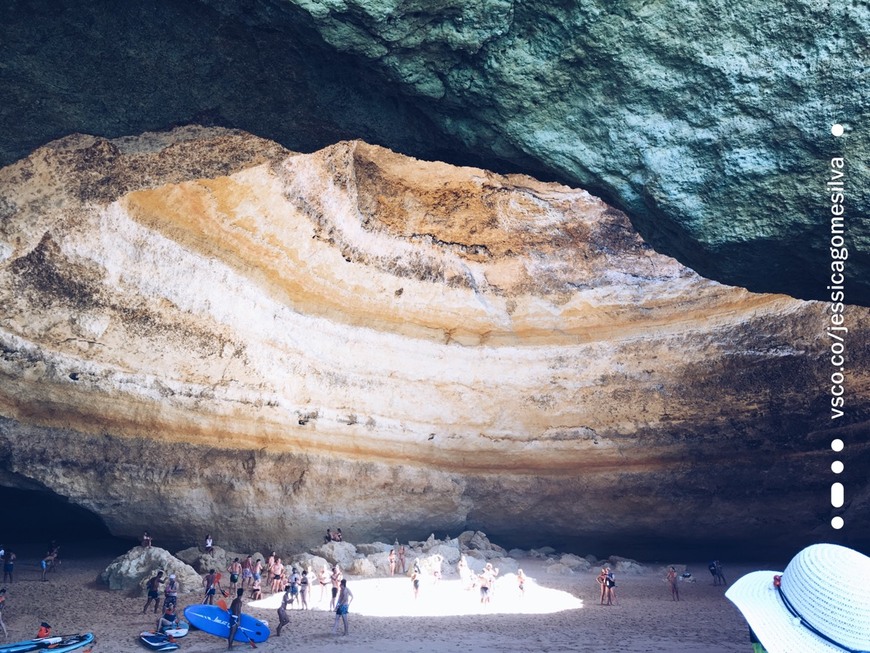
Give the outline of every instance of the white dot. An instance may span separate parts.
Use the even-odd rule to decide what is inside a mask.
[[[844,129],[843,125],[839,124],[834,124],[831,128],[831,132],[833,136],[838,137],[843,135]]]
[[[838,452],[842,451],[844,447],[844,442],[840,439],[834,439],[831,443],[831,447],[834,452]]]
[[[834,461],[831,465],[831,470],[836,474],[841,474],[844,469],[844,464],[840,461]]]
[[[844,521],[842,517],[838,516],[832,518],[831,523],[832,528],[839,530],[844,527]]]

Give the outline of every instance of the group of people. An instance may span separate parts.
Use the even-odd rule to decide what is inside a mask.
[[[46,573],[58,570],[60,563],[60,545],[53,539],[48,546],[45,555],[40,559],[41,581],[47,581]],[[0,559],[3,565],[3,583],[14,583],[14,573],[17,556],[13,551],[7,549],[0,543]]]
[[[611,567],[605,565],[595,579],[599,586],[600,605],[618,605],[615,589],[616,586],[615,575]]]

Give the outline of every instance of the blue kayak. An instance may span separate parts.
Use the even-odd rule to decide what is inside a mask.
[[[0,645],[0,653],[25,653],[35,651],[50,651],[54,653],[65,653],[71,651],[90,651],[95,641],[93,633],[78,634],[40,638]]]

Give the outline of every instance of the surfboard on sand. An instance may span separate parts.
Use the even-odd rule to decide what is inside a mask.
[[[176,623],[176,627],[167,628],[163,628],[159,633],[175,638],[179,638],[183,637],[187,635],[189,630],[189,625],[185,622],[181,621]]]
[[[71,651],[77,651],[92,647],[95,639],[93,633],[56,636],[22,641],[0,645],[0,653],[22,653],[34,651],[52,651],[58,653],[65,653]]]
[[[173,641],[166,635],[150,632],[141,632],[139,638],[141,643],[151,650],[163,652],[167,652],[177,650],[180,645]]]
[[[184,614],[190,625],[210,634],[224,638],[228,638],[230,628],[229,613],[218,606],[198,604],[185,607]],[[267,624],[249,615],[242,614],[239,627],[233,641],[243,642],[252,641],[257,643],[266,641],[271,634]]]

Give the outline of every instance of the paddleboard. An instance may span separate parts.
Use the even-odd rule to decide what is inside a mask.
[[[161,633],[174,638],[179,638],[183,637],[187,635],[189,631],[189,626],[186,622],[180,621],[175,627],[162,629]]]
[[[0,653],[26,653],[34,651],[49,651],[63,653],[71,651],[80,651],[90,650],[95,640],[93,633],[78,634],[58,636],[26,640],[8,644],[0,645]]]
[[[151,650],[163,652],[173,651],[178,649],[179,645],[173,641],[171,641],[167,635],[150,632],[141,632],[139,638],[141,643]]]
[[[185,607],[184,614],[190,625],[218,637],[227,638],[230,630],[229,613],[218,606],[212,605],[198,604]],[[271,633],[267,624],[247,614],[242,614],[239,627],[233,641],[243,642],[252,641],[257,643],[266,641]]]

